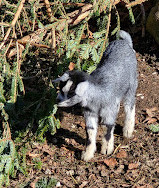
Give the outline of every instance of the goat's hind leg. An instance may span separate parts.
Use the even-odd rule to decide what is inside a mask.
[[[87,137],[87,141],[86,152],[85,150],[82,154],[82,160],[87,161],[88,161],[95,156],[94,155],[94,154],[96,150],[96,138],[97,132],[98,122],[98,118],[96,117],[87,117],[86,120]]]
[[[117,115],[119,111],[120,105],[120,100],[117,100],[109,106],[107,106],[107,108],[102,110],[101,112],[102,122],[105,124],[103,125],[102,126],[104,132],[103,136],[102,141],[101,153],[104,154],[111,155],[109,154],[113,153],[114,147],[114,135],[115,123]]]
[[[114,127],[116,126],[112,125],[102,125],[103,130],[104,134],[102,140],[102,142],[101,153],[104,154],[110,155],[113,151],[114,149]]]
[[[125,100],[124,104],[125,114],[125,121],[123,129],[123,136],[127,138],[133,137],[132,136],[134,130],[135,124],[135,96],[130,96]]]

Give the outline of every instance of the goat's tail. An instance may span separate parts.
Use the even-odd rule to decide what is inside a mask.
[[[127,41],[131,48],[132,47],[133,49],[133,44],[132,39],[129,33],[126,32],[122,30],[120,30],[119,33],[119,37]]]

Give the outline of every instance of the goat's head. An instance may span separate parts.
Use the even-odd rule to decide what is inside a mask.
[[[79,103],[82,102],[84,94],[88,87],[88,79],[89,75],[83,72],[77,71],[70,71],[66,72],[60,77],[52,81],[59,84],[59,92],[57,98],[58,106],[61,107],[69,107]]]

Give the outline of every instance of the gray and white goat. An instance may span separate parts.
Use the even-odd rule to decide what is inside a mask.
[[[101,153],[110,155],[114,149],[114,131],[117,115],[119,111],[121,101],[123,101],[126,115],[125,120],[125,124],[123,128],[123,135],[128,138],[131,137],[134,129],[135,121],[135,95],[137,87],[137,62],[135,52],[133,49],[133,45],[131,37],[126,31],[119,31],[120,40],[116,40],[110,43],[95,71],[93,71],[90,75],[84,72],[78,71],[69,71],[64,73],[61,77],[53,81],[56,82],[60,82],[59,86],[60,90],[57,97],[59,107],[69,107],[74,105],[78,103],[84,108],[84,115],[86,123],[87,135],[87,144],[86,151],[82,153],[82,159],[86,161],[90,160],[93,157],[96,150],[96,138],[99,118],[100,118],[104,133],[102,140]]]

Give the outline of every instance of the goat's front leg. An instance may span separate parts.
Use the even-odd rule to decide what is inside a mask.
[[[87,161],[88,161],[95,156],[94,155],[94,154],[96,150],[96,138],[98,123],[98,118],[96,117],[86,117],[86,121],[87,137],[87,141],[86,152],[85,150],[82,154],[82,160]]]

